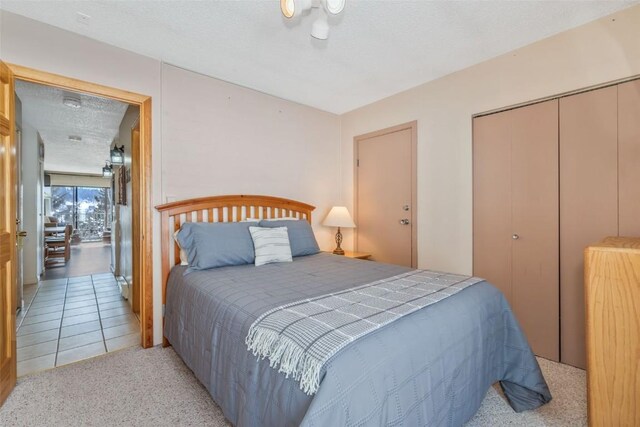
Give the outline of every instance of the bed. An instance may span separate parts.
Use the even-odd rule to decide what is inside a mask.
[[[314,206],[281,198],[243,195],[192,199],[158,206],[161,213],[164,322],[164,344],[172,346],[208,391],[231,423],[241,426],[275,426],[410,425],[461,426],[474,415],[492,384],[499,382],[510,405],[517,411],[535,409],[552,399],[538,364],[503,295],[491,285],[483,281],[467,288],[444,300],[407,315],[353,342],[331,357],[322,370],[320,386],[315,394],[305,394],[295,380],[270,367],[269,360],[256,357],[247,348],[245,340],[251,326],[263,313],[289,303],[354,287],[410,271],[404,267],[342,257],[326,253],[298,257],[289,263],[232,266],[192,272],[186,276],[172,234],[186,222],[235,222],[250,218],[274,218],[293,217],[310,222]]]

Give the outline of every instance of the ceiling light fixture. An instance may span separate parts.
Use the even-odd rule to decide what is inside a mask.
[[[69,94],[71,95],[65,95],[63,98],[63,104],[71,108],[77,109],[81,107],[81,100],[79,95],[73,95]]]
[[[311,36],[317,39],[322,40],[327,40],[329,32],[329,27],[328,22],[326,16],[323,15],[317,18],[312,25]]]
[[[82,141],[82,137],[77,135],[71,135],[68,137],[69,141],[76,142],[80,142]]]
[[[329,26],[327,18],[328,15],[339,15],[344,9],[347,0],[280,0],[280,5],[282,13],[287,19],[296,18],[304,12],[313,8],[318,9],[322,9],[321,14],[313,23],[311,33],[311,37],[321,40],[327,40],[329,32]]]
[[[345,6],[346,2],[346,0],[323,0],[324,5],[327,11],[332,14],[336,15],[342,12]]]
[[[286,18],[293,18],[301,15],[301,13],[312,8],[313,4],[313,0],[280,0],[280,4],[281,10],[283,14]]]

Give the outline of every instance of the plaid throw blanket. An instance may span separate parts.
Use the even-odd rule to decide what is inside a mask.
[[[271,310],[263,314],[253,323],[245,340],[249,350],[255,355],[270,359],[270,366],[300,382],[300,388],[308,395],[314,394],[319,386],[322,367],[336,353],[353,341],[395,320],[448,297],[482,280],[478,278],[423,270],[409,272],[349,289],[288,304]]]

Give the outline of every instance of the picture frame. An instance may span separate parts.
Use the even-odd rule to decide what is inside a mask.
[[[127,205],[126,187],[127,181],[127,171],[125,166],[121,166],[118,170],[118,185],[117,204],[122,205]]]

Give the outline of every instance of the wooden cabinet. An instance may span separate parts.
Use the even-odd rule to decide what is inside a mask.
[[[559,360],[559,293],[558,270],[559,266],[558,199],[558,100],[554,100],[474,119],[474,275],[485,278],[503,292],[509,302],[535,353],[552,360]]]
[[[372,255],[371,253],[361,252],[357,252],[345,250],[344,256],[348,258],[361,259],[366,260],[370,259]],[[327,251],[325,252],[332,253],[332,251],[331,251]]]
[[[588,393],[588,413],[590,426],[640,426],[640,238],[609,237],[597,244],[588,247],[585,251],[585,285]]]

